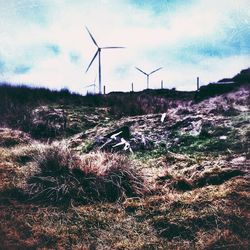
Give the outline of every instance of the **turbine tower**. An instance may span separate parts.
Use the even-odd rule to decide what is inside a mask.
[[[94,44],[97,48],[97,50],[92,59],[86,71],[87,74],[87,72],[91,66],[96,57],[98,56],[98,67],[99,83],[99,94],[102,94],[102,82],[101,78],[102,80],[101,73],[101,51],[104,49],[109,49],[126,48],[124,47],[113,46],[111,47],[99,47],[96,41],[93,36],[90,32],[88,28],[86,26],[86,29]]]
[[[149,76],[157,71],[159,71],[159,70],[163,68],[161,67],[157,69],[152,71],[153,72],[147,73],[140,69],[136,67],[135,68],[142,73],[147,76],[147,90],[149,87]]]

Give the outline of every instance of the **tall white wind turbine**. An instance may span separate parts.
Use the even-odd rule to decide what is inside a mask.
[[[92,40],[94,44],[97,48],[97,50],[89,64],[88,68],[87,66],[86,74],[87,72],[91,66],[96,57],[98,56],[98,67],[99,83],[99,94],[102,94],[102,84],[101,67],[101,51],[104,49],[115,49],[124,48],[126,47],[111,46],[113,47],[108,46],[110,47],[99,47],[99,46],[93,36],[90,32],[88,28],[86,26],[86,29]]]

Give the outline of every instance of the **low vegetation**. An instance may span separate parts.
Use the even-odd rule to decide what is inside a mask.
[[[249,249],[250,245],[249,233],[250,229],[249,210],[250,197],[249,184],[249,116],[249,86],[243,86],[228,93],[203,100],[198,103],[192,102],[194,93],[182,93],[172,90],[146,91],[142,93],[114,93],[104,96],[89,96],[85,98],[71,94],[65,90],[61,92],[34,91],[22,87],[12,90],[6,86],[5,98],[0,98],[0,102],[6,101],[4,113],[0,113],[1,124],[0,135],[0,249],[204,249]],[[111,153],[101,151],[98,142],[111,132],[122,126],[130,127],[130,138],[126,138],[134,148],[133,153],[121,149]],[[135,145],[143,135],[150,148]],[[14,100],[15,93],[27,94],[27,99],[22,98]],[[165,121],[161,122],[161,111],[167,112]],[[127,107],[120,104],[128,99]],[[24,124],[31,124],[24,129]],[[131,111],[131,106],[137,109]],[[174,98],[168,99],[170,95]]]
[[[38,168],[38,172],[29,177],[27,189],[30,199],[45,203],[69,205],[73,201],[84,204],[89,203],[94,203],[102,201],[108,201],[112,202],[125,199],[127,197],[140,197],[146,192],[146,188],[142,174],[134,168],[128,158],[114,154],[103,153],[99,152],[86,155],[80,158],[75,155],[64,146],[60,145],[53,145],[42,148],[35,158],[35,162]]]

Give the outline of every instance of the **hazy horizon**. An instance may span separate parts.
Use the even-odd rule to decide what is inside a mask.
[[[108,92],[113,91],[129,91],[133,81],[135,92],[146,88],[146,77],[134,68],[138,67],[146,72],[150,72],[156,68],[163,67],[163,69],[152,75],[150,81],[150,88],[159,88],[162,79],[166,88],[175,88],[179,90],[194,90],[196,86],[196,76],[200,77],[201,85],[220,80],[225,77],[232,77],[243,69],[249,67],[250,43],[250,0],[220,0],[192,0],[188,1],[180,0],[118,0],[69,1],[63,0],[39,0],[35,2],[31,0],[12,0],[8,1],[0,0],[1,19],[0,24],[0,81],[25,84],[45,87],[53,89],[67,88],[74,92],[85,94],[87,90],[91,91],[93,88],[83,88],[93,82],[97,75],[97,59],[85,75],[86,69],[95,53],[96,49],[85,28],[87,26],[100,46],[123,46],[127,48],[102,52],[102,78]],[[98,76],[95,83],[98,84]]]

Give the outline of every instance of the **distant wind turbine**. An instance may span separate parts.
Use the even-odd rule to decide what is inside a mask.
[[[147,73],[140,69],[136,67],[135,66],[136,69],[147,76],[147,90],[149,87],[149,76],[154,73],[160,70],[161,69],[163,68],[161,67],[157,69],[152,71],[153,72]]]
[[[95,79],[93,83],[86,86],[83,88],[88,88],[93,86],[94,88],[93,87],[94,91],[93,93],[95,94],[96,92],[96,76]]]
[[[91,38],[93,42],[97,48],[97,50],[90,63],[86,71],[86,74],[96,57],[98,56],[99,64],[98,68],[99,70],[99,94],[102,94],[102,89],[101,72],[101,53],[102,49],[111,49],[124,48],[126,47],[111,46],[113,47],[99,47],[96,41],[93,36],[90,32],[88,28],[86,26],[86,29]]]

